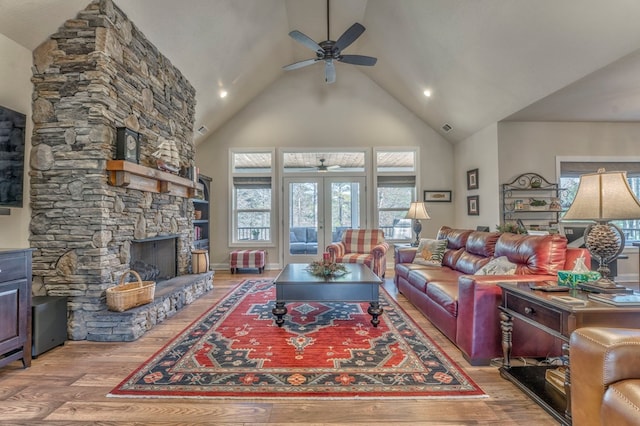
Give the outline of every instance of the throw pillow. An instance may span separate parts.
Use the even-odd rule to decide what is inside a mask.
[[[444,255],[447,245],[447,239],[440,240],[426,239],[421,239],[413,263],[432,266],[441,266]]]
[[[514,275],[516,271],[516,264],[510,262],[506,256],[503,256],[493,259],[477,271],[476,271],[475,275]]]

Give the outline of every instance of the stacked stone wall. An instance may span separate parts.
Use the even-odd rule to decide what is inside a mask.
[[[116,151],[116,128],[127,127],[140,133],[140,164],[155,168],[155,160],[151,155],[163,139],[174,140],[180,154],[181,164],[185,169],[194,164],[193,128],[196,92],[186,79],[110,0],[96,0],[74,18],[67,21],[34,51],[33,82],[33,129],[30,171],[32,216],[30,242],[35,250],[33,260],[34,294],[69,296],[69,337],[80,341],[95,333],[87,328],[96,315],[106,309],[105,290],[118,282],[121,275],[129,269],[131,240],[165,235],[178,235],[178,275],[188,273],[193,235],[193,204],[185,198],[112,186],[108,184],[107,161],[113,159]]]

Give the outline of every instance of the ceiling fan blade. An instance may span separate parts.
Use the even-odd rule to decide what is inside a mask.
[[[310,59],[306,60],[300,61],[287,65],[288,66],[283,66],[283,70],[287,71],[292,70],[298,69],[315,63],[320,60],[318,59]]]
[[[368,56],[358,55],[341,55],[338,59],[338,61],[345,63],[364,66],[372,66],[376,64],[378,58]]]
[[[333,60],[325,60],[325,79],[326,83],[330,84],[335,82],[336,78],[335,63],[334,65]]]
[[[332,165],[330,166],[326,166],[327,170],[335,170],[340,168],[342,166],[338,165]]]
[[[343,50],[350,45],[365,31],[365,27],[359,23],[355,23],[344,32],[336,42],[335,47],[339,52]]]
[[[324,51],[321,46],[308,36],[297,30],[292,30],[289,34],[293,39],[309,48],[319,54],[324,54]]]

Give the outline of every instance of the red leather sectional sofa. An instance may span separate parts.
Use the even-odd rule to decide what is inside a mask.
[[[492,359],[502,357],[501,336],[498,307],[501,302],[501,289],[495,284],[504,281],[534,281],[557,280],[557,270],[573,269],[575,260],[582,255],[589,263],[590,257],[586,249],[568,248],[566,237],[556,234],[541,236],[520,235],[509,233],[487,232],[451,228],[444,226],[438,231],[437,239],[448,239],[442,266],[428,266],[412,263],[416,248],[396,248],[394,282],[401,293],[414,305],[461,350],[466,360],[472,365],[488,365]],[[514,336],[512,356],[541,357],[560,354],[561,344],[548,335],[526,324],[516,324],[517,327],[524,327],[518,336],[526,336],[517,341]],[[516,275],[473,275],[492,259],[505,256],[516,265]]]

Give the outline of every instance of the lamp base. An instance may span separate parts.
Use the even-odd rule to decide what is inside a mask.
[[[633,293],[633,290],[617,284],[609,279],[601,279],[600,280],[581,283],[578,283],[577,286],[581,290],[594,293],[605,293],[609,294],[618,293]]]

